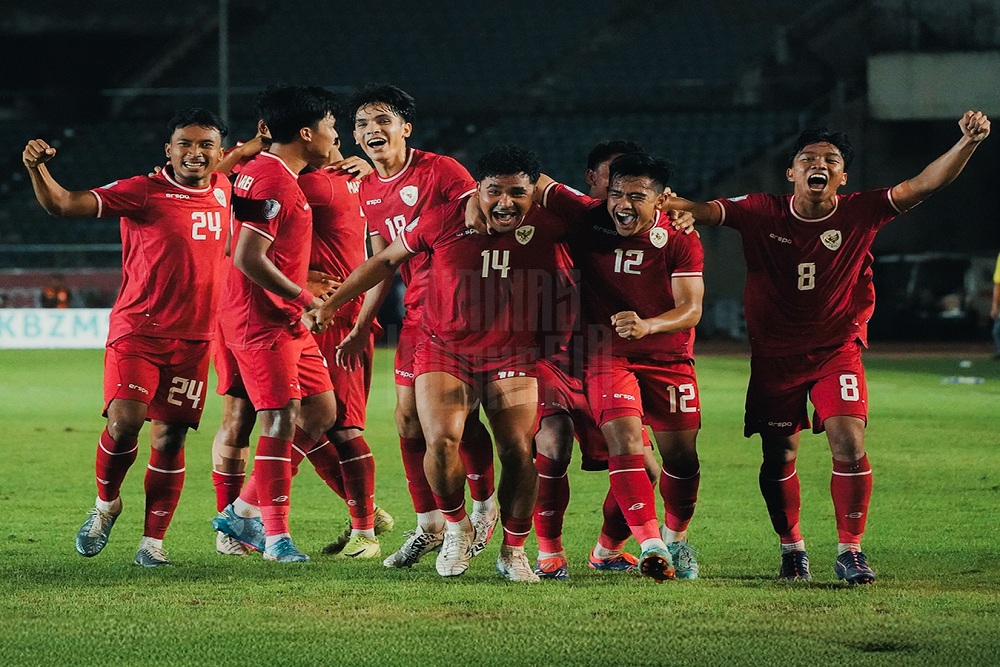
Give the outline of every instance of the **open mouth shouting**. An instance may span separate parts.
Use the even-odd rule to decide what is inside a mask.
[[[807,179],[807,186],[810,191],[820,192],[824,190],[828,183],[828,176],[824,173],[817,172],[809,175]]]
[[[493,226],[499,230],[507,230],[517,225],[520,219],[519,213],[517,208],[503,208],[498,206],[491,209],[491,219],[494,224]]]
[[[628,232],[632,231],[637,227],[638,217],[634,211],[628,211],[614,210],[614,221],[617,227],[620,232]]]

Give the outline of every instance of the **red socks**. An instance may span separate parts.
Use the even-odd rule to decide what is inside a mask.
[[[99,439],[99,444],[96,455],[95,468],[98,496],[103,501],[110,502],[119,497],[122,483],[128,470],[136,459],[138,450],[137,439],[124,439],[120,442],[116,442],[105,428]]]
[[[598,541],[602,547],[611,551],[620,551],[631,536],[631,531],[611,489],[609,489],[603,504],[602,510],[604,519]]]
[[[336,445],[336,452],[339,457],[343,483],[353,529],[362,530],[372,529],[374,525],[374,513],[375,463],[369,446],[364,437],[360,436]]]
[[[649,539],[660,539],[659,528],[655,510],[655,500],[651,483],[644,466],[644,456],[640,454],[609,456],[609,473],[612,491],[634,536],[640,544]]]
[[[341,462],[336,449],[332,443],[324,435],[306,455],[319,476],[341,499],[347,499],[341,468]]]
[[[265,436],[261,436],[258,441],[253,470],[249,481],[239,496],[247,502],[255,501],[260,508],[266,536],[277,535],[289,532],[288,518],[291,483],[291,442]],[[247,494],[251,489],[255,491],[256,498],[250,499]]]
[[[534,521],[539,551],[551,553],[556,553],[563,550],[561,538],[565,513],[570,499],[570,491],[567,473],[568,463],[561,463],[540,454],[536,454],[535,464],[538,474],[538,494],[534,510]]]
[[[465,490],[463,485],[456,491],[445,496],[440,496],[433,494],[437,509],[441,511],[448,523],[459,523],[467,517],[465,506]]]
[[[220,512],[239,497],[240,492],[244,483],[246,476],[245,472],[237,473],[225,473],[214,470],[212,472],[212,481],[215,492],[217,509]]]
[[[424,470],[424,458],[426,451],[426,441],[422,438],[408,438],[400,437],[400,444],[405,474],[409,491],[415,512],[419,514],[431,512],[438,508]]]
[[[801,504],[799,479],[796,470],[796,460],[772,465],[762,463],[759,475],[759,485],[775,532],[779,535],[782,544],[791,544],[802,540],[799,522]]]
[[[686,529],[694,513],[700,481],[700,470],[691,475],[684,475],[677,471],[669,470],[664,465],[659,480],[659,491],[664,503],[665,515],[664,522],[667,528],[675,532],[680,532]]]
[[[459,446],[459,452],[466,470],[466,477],[472,499],[476,501],[485,501],[493,495],[495,489],[493,448],[489,433],[477,418],[466,422],[466,428]]]
[[[524,547],[527,538],[530,533],[531,525],[532,521],[531,517],[520,518],[512,517],[502,517],[503,536],[502,545],[510,547]]]
[[[845,544],[860,544],[865,528],[869,503],[872,489],[872,471],[866,455],[857,461],[852,463],[834,460],[831,481],[831,492],[835,511],[839,542]]]
[[[151,449],[150,457],[146,472],[144,483],[146,502],[143,536],[162,540],[177,506],[185,478],[184,449],[180,448],[171,452]]]

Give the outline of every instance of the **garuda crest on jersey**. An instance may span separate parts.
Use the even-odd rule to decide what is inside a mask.
[[[414,185],[409,185],[402,188],[399,193],[401,199],[407,206],[414,206],[418,198],[418,188]]]
[[[513,231],[516,240],[522,245],[528,244],[532,238],[536,227],[530,225],[526,225],[518,228]]]
[[[214,196],[221,206],[226,207],[226,197],[224,192],[220,188],[216,188],[212,191]]]
[[[842,243],[842,235],[840,230],[827,230],[821,234],[820,239],[824,246],[830,250],[835,251],[839,249]]]
[[[653,246],[657,248],[662,248],[666,245],[668,238],[668,234],[665,229],[658,227],[653,227],[649,233],[649,239]]]

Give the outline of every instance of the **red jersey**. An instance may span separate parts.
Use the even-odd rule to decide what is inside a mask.
[[[554,184],[544,192],[544,205],[560,217],[579,220],[583,227],[570,241],[574,263],[580,273],[583,312],[582,320],[588,346],[588,354],[600,353],[632,358],[639,357],[663,360],[685,360],[693,358],[694,328],[672,333],[654,333],[637,340],[622,339],[611,327],[611,316],[623,311],[634,311],[642,318],[654,317],[675,308],[671,285],[672,278],[702,277],[704,254],[698,235],[679,233],[673,229],[667,214],[659,213],[652,227],[643,233],[625,237],[618,235],[604,200],[593,199],[561,184]]]
[[[235,181],[234,196],[239,224],[234,239],[246,228],[272,241],[265,256],[288,278],[302,286],[306,285],[312,228],[312,218],[310,208],[297,182],[297,177],[279,157],[267,152],[262,152],[246,163]],[[239,348],[269,348],[280,333],[301,328],[302,307],[258,285],[230,263],[219,318],[227,346]]]
[[[222,173],[213,173],[207,188],[194,189],[182,185],[173,178],[169,166],[154,176],[137,176],[92,190],[98,202],[98,217],[120,216],[123,259],[123,281],[110,317],[109,343],[131,332],[153,337],[208,341],[213,337],[215,313],[221,278],[219,271],[224,256],[226,233],[231,217],[231,185]]]
[[[876,232],[900,213],[892,200],[889,188],[837,196],[834,211],[821,219],[807,220],[799,217],[792,207],[793,195],[752,194],[730,199],[720,199],[722,223],[740,232],[747,266],[744,306],[752,353],[763,357],[799,354],[857,339],[867,346],[867,324],[874,308],[871,248]]]
[[[476,183],[467,170],[453,158],[410,148],[404,168],[392,177],[383,179],[375,172],[362,179],[360,192],[361,206],[367,218],[369,235],[380,235],[387,245],[391,243],[407,225],[428,209],[453,200],[475,189]],[[418,324],[426,287],[429,256],[422,253],[400,266],[400,274],[406,289],[404,304],[406,310],[404,323]]]
[[[542,315],[551,309],[557,270],[556,244],[566,236],[566,223],[539,207],[532,207],[518,228],[506,234],[478,234],[465,226],[465,209],[468,198],[464,197],[424,212],[400,233],[407,250],[427,255],[429,259],[429,275],[421,323],[422,329],[456,354],[476,359],[503,357],[527,353],[537,357]]]
[[[367,259],[366,238],[367,223],[360,205],[359,195],[360,181],[341,170],[329,168],[301,175],[298,182],[312,210],[313,231],[309,264],[310,269],[325,272],[342,280]],[[363,300],[363,295],[351,301],[338,311],[338,316],[355,321]]]

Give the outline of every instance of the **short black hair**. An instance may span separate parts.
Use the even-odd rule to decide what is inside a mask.
[[[587,170],[594,170],[603,162],[607,161],[613,156],[620,155],[625,153],[644,152],[644,149],[637,143],[633,141],[623,140],[611,140],[596,144],[590,152],[587,159]]]
[[[279,84],[268,87],[259,94],[256,101],[257,114],[264,122],[274,143],[287,143],[292,141],[303,127],[315,128],[328,114],[336,116],[337,110],[337,100],[333,93],[326,89],[318,86],[292,85]]]
[[[609,166],[609,184],[621,177],[648,177],[661,191],[667,187],[675,172],[673,165],[666,159],[639,152],[623,153],[613,160]]]
[[[531,183],[537,183],[541,170],[540,163],[536,155],[531,151],[522,147],[510,144],[502,144],[491,149],[479,158],[477,165],[477,180],[481,181],[490,176],[512,175],[523,173],[527,175]]]
[[[376,105],[383,105],[402,119],[405,123],[412,123],[415,117],[416,108],[414,98],[398,87],[390,84],[378,83],[370,83],[354,91],[348,99],[346,106],[352,124],[359,109],[365,106]]]
[[[789,157],[789,167],[793,164],[796,157],[806,145],[818,143],[828,143],[836,147],[843,157],[845,171],[850,165],[854,156],[854,151],[847,134],[842,132],[829,132],[826,127],[813,127],[807,129],[800,134]]]
[[[190,107],[176,113],[167,123],[168,143],[177,129],[197,125],[204,128],[215,128],[223,139],[230,133],[228,127],[219,115],[200,107]]]

